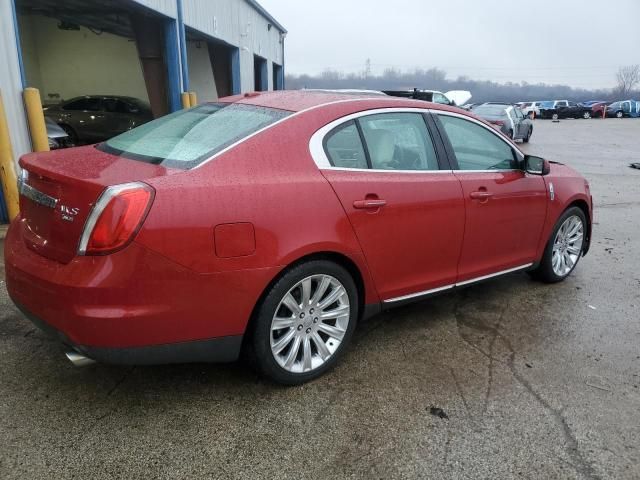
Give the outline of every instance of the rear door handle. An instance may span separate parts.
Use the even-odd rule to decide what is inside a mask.
[[[353,206],[356,209],[378,209],[386,205],[386,201],[381,199],[367,199],[365,200],[358,200],[354,201]]]
[[[470,193],[470,198],[473,199],[478,200],[485,201],[492,197],[493,195],[492,193],[485,191],[476,191]]]

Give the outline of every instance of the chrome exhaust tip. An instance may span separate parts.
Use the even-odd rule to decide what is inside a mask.
[[[82,367],[90,365],[97,362],[92,359],[74,351],[69,351],[64,353],[72,364],[77,367]]]

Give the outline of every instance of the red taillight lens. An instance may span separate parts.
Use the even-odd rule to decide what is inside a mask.
[[[154,190],[146,184],[136,182],[109,187],[105,190],[94,207],[87,221],[79,246],[79,255],[101,255],[112,253],[125,247],[133,238],[141,226],[150,208],[154,195]]]

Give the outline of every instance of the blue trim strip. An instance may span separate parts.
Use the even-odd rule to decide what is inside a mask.
[[[22,86],[24,89],[26,86],[26,79],[23,61],[20,36],[19,25],[17,19],[15,0],[11,0],[11,4],[15,36],[19,68]]]
[[[169,111],[174,112],[182,108],[181,104],[180,73],[179,42],[177,30],[177,23],[175,19],[166,19],[165,24],[165,62],[167,70],[168,101]]]
[[[260,60],[261,64],[260,68],[261,72],[261,83],[260,81],[261,85],[260,84],[261,91],[268,91],[268,85],[269,81],[268,72],[268,64],[267,60],[263,59]]]
[[[188,63],[186,43],[186,39],[185,28],[183,18],[183,7],[182,0],[177,0],[177,16],[180,44],[182,80],[182,91],[187,92],[189,89],[189,78]]]
[[[238,48],[234,48],[231,52],[231,59],[232,81],[232,94],[237,95],[241,93],[241,86],[240,63],[240,52]]]

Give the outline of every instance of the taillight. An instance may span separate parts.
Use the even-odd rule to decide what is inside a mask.
[[[99,198],[86,222],[80,242],[78,251],[78,255],[103,255],[112,253],[123,248],[130,243],[140,228],[151,206],[155,193],[152,187],[143,183],[136,182],[108,187]]]

